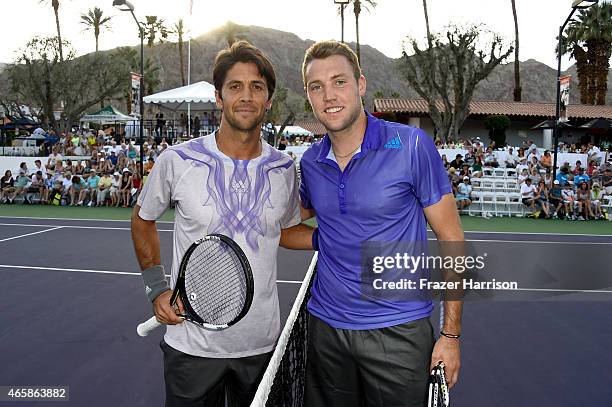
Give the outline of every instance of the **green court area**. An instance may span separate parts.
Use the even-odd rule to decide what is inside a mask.
[[[478,217],[462,216],[461,221],[465,231],[508,232],[561,234],[589,234],[612,235],[612,221],[578,221],[544,220],[524,218],[499,218],[485,219]],[[0,216],[12,217],[41,218],[89,219],[100,220],[130,220],[132,208],[113,208],[63,207],[32,205],[0,205]],[[167,221],[172,221],[174,216],[174,210],[168,210],[160,220]],[[306,222],[312,224],[315,222]]]

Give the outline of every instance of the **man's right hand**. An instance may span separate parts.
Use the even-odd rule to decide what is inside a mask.
[[[167,290],[155,298],[153,302],[153,307],[156,318],[160,323],[171,325],[179,324],[183,322],[183,318],[176,314],[184,314],[184,308],[181,300],[177,297],[176,308],[170,305],[170,299],[172,295],[172,290]]]

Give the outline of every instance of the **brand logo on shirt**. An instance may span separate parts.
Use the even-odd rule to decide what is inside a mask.
[[[384,148],[387,149],[401,149],[402,147],[401,139],[400,138],[398,133],[395,137],[384,145]]]

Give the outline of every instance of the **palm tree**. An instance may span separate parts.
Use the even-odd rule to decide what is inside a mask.
[[[167,28],[164,24],[164,20],[160,19],[156,16],[146,16],[146,22],[144,25],[144,33],[147,43],[148,48],[154,45],[156,39],[159,39],[159,42],[162,43],[167,39],[169,33]]]
[[[576,60],[576,66],[580,98],[580,104],[587,104],[588,84],[587,70],[588,60],[587,52],[582,46],[581,41],[577,36],[578,29],[575,26],[577,25],[576,21],[571,21],[569,27],[566,31],[566,35],[563,36],[561,42],[561,54],[564,55],[569,54],[571,59]],[[557,48],[556,53],[559,52]]]
[[[356,33],[356,53],[360,64],[360,50],[359,29],[359,15],[361,14],[362,6],[368,11],[368,5],[372,7],[376,7],[377,3],[372,0],[352,0],[353,6],[353,10],[355,15]]]
[[[515,78],[514,97],[514,101],[519,102],[521,101],[521,96],[522,90],[520,82],[520,73],[519,50],[519,33],[517,16],[516,9],[515,0],[511,0],[514,21],[515,31],[515,49],[514,74]]]
[[[51,5],[53,8],[55,16],[57,33],[59,48],[60,63],[61,62],[63,62],[63,52],[61,35],[59,17],[59,8],[60,4],[59,0],[51,0]],[[40,3],[45,3],[49,0],[40,0]]]
[[[182,86],[186,85],[184,69],[184,52],[183,50],[184,42],[183,38],[185,31],[183,19],[181,17],[175,24],[172,28],[171,32],[177,36],[178,40],[177,44],[179,52],[179,59],[181,79]]]
[[[571,52],[571,56],[576,58],[579,80],[584,83],[580,83],[581,91],[585,91],[584,98],[581,92],[581,102],[591,105],[605,105],[607,89],[607,77],[609,69],[609,61],[612,54],[612,3],[604,2],[593,6],[588,9],[580,11],[576,19],[572,20],[565,31],[563,53]],[[583,72],[582,79],[579,67]],[[568,44],[572,44],[571,51]],[[579,58],[582,60],[580,64]]]
[[[103,12],[99,7],[95,7],[92,9],[88,10],[87,14],[81,14],[81,23],[86,25],[86,30],[93,30],[95,38],[95,51],[98,52],[99,48],[99,36],[102,28],[108,28],[108,24],[112,17],[104,17]]]

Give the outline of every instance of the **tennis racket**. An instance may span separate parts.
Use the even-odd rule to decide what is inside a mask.
[[[179,296],[183,304],[186,313],[180,317],[205,329],[216,331],[226,329],[240,321],[246,314],[251,306],[254,289],[253,277],[250,265],[244,253],[237,243],[228,237],[220,234],[210,234],[196,241],[186,251],[181,262],[176,284],[169,303],[174,307]],[[153,330],[163,325],[154,316],[137,326],[137,331],[140,336],[146,336]]]
[[[428,383],[428,407],[450,407],[450,396],[444,370],[444,364],[440,361],[433,369],[431,372]]]

